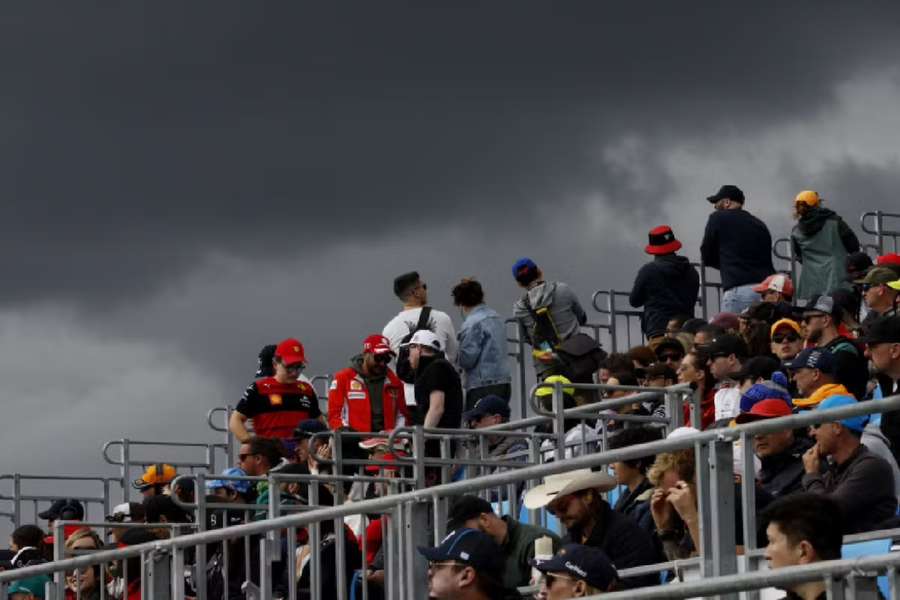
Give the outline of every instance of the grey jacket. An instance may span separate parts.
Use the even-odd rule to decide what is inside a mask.
[[[547,307],[555,325],[561,341],[567,339],[579,331],[580,326],[586,323],[587,316],[576,295],[567,284],[560,282],[540,282],[526,292],[532,309],[536,311],[541,308]],[[532,336],[534,328],[534,319],[526,307],[524,296],[514,303],[513,315],[522,325],[528,342],[533,343]],[[548,366],[535,360],[535,366],[538,373],[548,370]]]

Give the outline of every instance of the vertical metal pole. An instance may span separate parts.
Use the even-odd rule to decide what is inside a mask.
[[[185,589],[184,580],[185,562],[184,557],[185,549],[180,547],[173,547],[171,555],[171,587],[162,584],[162,591],[171,593],[168,595],[160,595],[152,594],[148,597],[154,600],[169,600],[173,599],[178,600],[185,598]],[[164,572],[168,565],[168,554],[155,551],[151,551],[146,557],[151,565],[151,572],[156,569],[160,569]],[[153,581],[153,576],[149,579]]]
[[[311,551],[309,563],[310,573],[310,589],[312,598],[321,598],[322,590],[321,563],[321,557],[319,551],[321,547],[321,530],[319,521],[315,521],[307,524],[308,532],[308,543]],[[319,506],[319,490],[317,482],[310,482],[308,489],[309,489],[310,506]]]
[[[197,600],[206,600],[207,583],[206,578],[207,552],[207,548],[206,544],[197,544],[195,551],[195,563],[193,567],[194,575],[194,583]],[[207,508],[205,498],[206,485],[204,473],[202,471],[196,475],[194,488],[195,492],[194,495],[197,506],[196,513],[196,522],[199,526],[200,531],[206,530],[207,524]],[[227,520],[227,512],[223,510],[223,520]],[[227,545],[227,541],[222,541],[223,546]],[[227,589],[227,575],[226,577],[226,591]]]
[[[53,558],[54,562],[58,562],[64,558],[64,527],[58,520],[55,524],[52,532],[53,538]],[[66,585],[64,571],[56,571],[53,578],[54,588],[52,597],[56,600],[64,600]]]
[[[608,307],[610,326],[611,348],[611,352],[616,353],[618,350],[617,339],[618,341],[617,329],[616,314],[614,298],[615,290],[609,290],[608,295]]]
[[[127,439],[122,439],[122,463],[121,468],[123,492],[123,502],[128,503],[130,500],[130,489],[131,487],[129,479],[130,463],[130,451],[129,444]]]
[[[417,550],[419,546],[430,546],[428,519],[429,507],[428,502],[412,502],[407,504],[407,519],[405,523],[406,539],[410,542],[404,550],[410,570],[408,574],[409,588],[408,586],[409,597],[417,599],[428,597],[427,574],[427,562]]]
[[[524,328],[521,322],[517,320],[516,324],[517,338],[516,342],[517,352],[519,393],[520,411],[520,418],[525,419],[528,413],[528,388],[526,380],[526,356]]]
[[[700,286],[700,293],[701,319],[708,320],[709,311],[708,309],[707,290],[707,282],[704,262],[701,262],[698,267]]]
[[[717,440],[710,446],[709,462],[711,498],[715,500],[710,503],[712,524],[711,541],[713,576],[731,575],[737,573],[737,559],[735,551],[734,494],[733,455],[733,443],[726,440]],[[722,600],[737,600],[737,593],[732,593],[719,596]]]
[[[419,425],[414,426],[413,441],[413,447],[415,452],[414,475],[416,482],[417,489],[425,489],[425,437],[423,427]]]
[[[696,484],[698,507],[698,516],[700,520],[700,533],[701,537],[699,550],[701,558],[701,574],[705,577],[713,576],[715,569],[715,562],[712,552],[712,529],[711,510],[712,500],[710,480],[710,473],[707,467],[709,463],[710,451],[708,443],[697,442],[695,446]]]
[[[752,438],[744,431],[740,437],[743,464],[742,468],[742,479],[741,484],[743,537],[745,553],[757,547],[756,532],[755,487],[755,457]]]
[[[229,426],[232,413],[234,409],[232,406],[228,405],[225,410],[225,425],[224,430],[226,450],[226,465],[230,467],[235,466],[234,455],[234,439]]]
[[[556,459],[560,461],[564,460],[565,456],[565,438],[566,434],[565,429],[563,391],[561,383],[557,381],[553,383],[552,400],[555,419],[556,451]]]
[[[21,526],[21,477],[19,473],[15,473],[13,476],[13,517],[14,527],[17,528]]]
[[[875,227],[877,244],[879,251],[879,255],[884,254],[883,226],[882,219],[883,219],[883,215],[882,211],[878,210],[875,213]]]
[[[288,588],[288,600],[297,600],[297,586],[298,574],[296,571],[297,527],[290,527],[287,531],[287,552],[286,556],[287,564],[287,579],[289,583]]]
[[[681,393],[674,392],[667,390],[664,395],[664,401],[666,413],[669,422],[667,426],[667,433],[683,425],[683,410],[681,400],[682,396]]]

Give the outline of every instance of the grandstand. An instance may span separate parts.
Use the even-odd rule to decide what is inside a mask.
[[[344,457],[344,449],[378,433],[328,430],[311,436],[333,450],[319,459],[319,474],[294,474],[271,470],[264,475],[222,475],[222,470],[238,463],[239,445],[227,427],[234,407],[219,407],[197,417],[199,439],[179,441],[112,439],[98,449],[111,468],[105,474],[7,474],[0,476],[0,514],[14,528],[39,521],[38,514],[60,499],[75,498],[87,508],[83,521],[56,520],[51,532],[53,560],[0,572],[0,599],[19,581],[46,575],[47,599],[95,597],[67,588],[67,574],[79,582],[85,569],[98,565],[101,575],[96,598],[122,597],[122,591],[106,585],[112,563],[120,565],[118,575],[129,581],[128,568],[141,570],[134,591],[154,600],[193,598],[355,598],[421,599],[427,597],[427,564],[416,548],[438,545],[447,533],[445,524],[455,495],[476,494],[492,502],[496,513],[565,534],[562,526],[546,508],[526,509],[520,498],[548,476],[583,468],[604,469],[617,462],[686,449],[694,451],[700,538],[695,557],[619,569],[620,578],[652,575],[660,581],[658,586],[601,594],[611,598],[771,597],[773,587],[824,580],[829,598],[900,597],[900,554],[890,552],[900,528],[871,531],[844,536],[844,558],[769,571],[757,535],[754,435],[900,410],[900,396],[886,394],[879,401],[801,413],[734,426],[725,425],[614,450],[607,444],[616,427],[629,423],[657,427],[666,435],[688,424],[700,430],[701,398],[686,384],[657,387],[579,383],[534,384],[531,353],[518,321],[506,320],[513,385],[513,414],[510,421],[483,429],[427,429],[417,425],[391,430],[386,447],[408,447],[409,454],[378,458]],[[164,463],[176,467],[180,475],[170,483],[204,491],[209,480],[265,483],[271,491],[290,483],[301,483],[306,491],[301,504],[273,491],[263,504],[217,502],[198,492],[192,501],[174,497],[174,503],[190,515],[190,523],[124,523],[106,520],[117,504],[138,500],[131,484],[146,468]],[[621,352],[644,342],[639,311],[622,305],[629,292],[612,288],[595,291],[591,303],[596,315],[583,328],[610,352]],[[118,527],[135,530],[167,529],[172,534],[152,541],[75,553],[66,551],[67,526],[89,526],[106,534]],[[891,227],[900,214],[877,212],[863,213],[859,223],[869,238],[862,246],[875,256],[897,251],[900,228]],[[371,557],[362,551],[358,566],[345,559],[353,542],[366,549],[371,533],[364,522],[381,516],[383,587],[362,576],[371,568]],[[720,312],[722,290],[711,269],[695,261],[701,283],[695,316],[706,319]],[[779,270],[796,278],[798,271],[789,240],[776,240],[773,249]],[[524,439],[527,449],[499,458],[487,456],[488,439]],[[572,420],[582,427],[598,422],[596,434],[567,442],[566,433]],[[616,412],[637,403],[658,403],[664,416]],[[563,398],[570,389],[596,395],[596,400],[567,408]],[[310,379],[320,399],[326,398],[332,377],[324,373]],[[240,582],[238,596],[224,594],[215,577],[228,589],[234,571]],[[439,469],[440,484],[426,487],[426,471]],[[440,457],[425,456],[426,442],[436,442],[441,447]],[[383,491],[371,497],[357,493],[368,486]],[[294,560],[305,544],[311,549],[305,561]],[[548,388],[551,402],[544,405],[538,391]],[[531,597],[537,589],[522,586],[520,597]],[[320,484],[326,484],[333,503],[325,502]],[[623,490],[615,488],[605,495],[611,503]],[[304,572],[309,582],[305,589],[295,584]],[[210,576],[210,559],[218,559],[216,576]],[[332,534],[351,527],[353,537]],[[738,521],[731,517],[740,506]]]

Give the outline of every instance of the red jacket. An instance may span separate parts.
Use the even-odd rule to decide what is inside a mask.
[[[705,429],[715,422],[715,406],[714,399],[716,390],[713,387],[706,391],[701,401],[700,407],[701,417],[701,429]],[[692,425],[690,412],[691,404],[686,402],[683,406],[684,424],[689,426]]]
[[[328,422],[331,429],[346,427],[356,431],[365,432],[372,431],[372,420],[371,405],[366,381],[352,368],[348,367],[336,373],[332,381],[328,395]],[[411,422],[405,400],[403,384],[393,371],[388,369],[385,379],[382,397],[383,409],[384,431],[391,431],[407,422]]]

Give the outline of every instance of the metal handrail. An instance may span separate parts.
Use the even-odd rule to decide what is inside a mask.
[[[900,238],[900,231],[886,230],[883,223],[884,218],[896,218],[900,219],[900,213],[891,213],[878,210],[863,213],[860,217],[860,225],[862,230],[867,234],[874,235],[876,239],[875,246],[880,254],[885,254],[885,238],[888,237],[893,241],[893,251],[898,251],[898,238]],[[874,226],[870,228],[867,222],[868,218],[873,218],[874,222]]]

